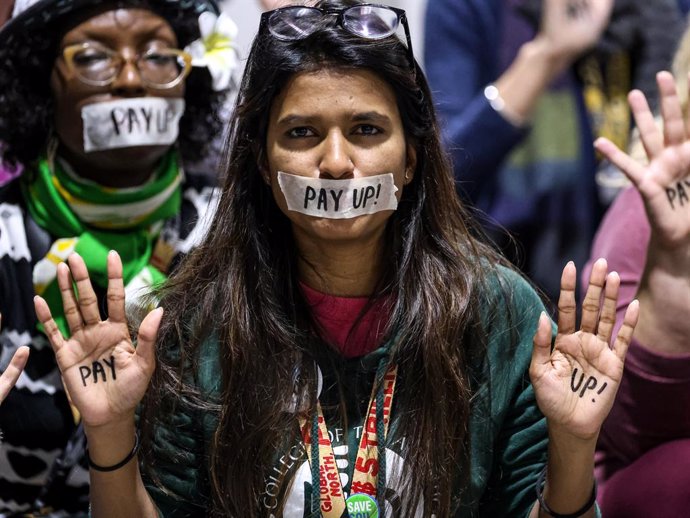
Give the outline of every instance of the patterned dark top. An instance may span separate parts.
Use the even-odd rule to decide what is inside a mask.
[[[0,332],[0,372],[4,371],[16,349],[27,344],[31,349],[29,362],[17,384],[0,408],[0,429],[3,435],[0,445],[0,517],[46,507],[56,511],[52,516],[76,515],[88,511],[88,471],[84,457],[84,440],[64,391],[52,349],[44,335],[37,330],[33,301],[32,271],[35,264],[43,258],[55,239],[31,219],[23,201],[19,181],[15,180],[0,190],[0,312],[2,316],[2,328]],[[203,237],[217,200],[218,191],[211,186],[210,177],[187,174],[183,187],[183,202],[178,216],[166,221],[158,239],[171,247],[173,252],[170,269]]]

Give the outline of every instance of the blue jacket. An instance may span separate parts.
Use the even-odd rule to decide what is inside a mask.
[[[587,260],[590,243],[602,212],[595,180],[597,168],[593,147],[593,132],[583,96],[583,87],[575,66],[561,74],[540,97],[528,127],[515,127],[492,108],[483,93],[485,87],[497,79],[515,58],[521,45],[533,38],[536,32],[535,22],[518,12],[518,5],[535,3],[527,0],[429,0],[426,15],[425,48],[425,66],[443,127],[445,143],[452,157],[460,191],[489,218],[485,225],[490,234],[553,300],[558,296],[558,283],[561,268],[570,259],[581,265]],[[675,1],[617,0],[615,17],[595,54],[607,64],[611,51],[628,57],[631,85],[644,88],[656,71],[668,66],[680,17]],[[510,253],[515,247],[506,240],[503,229],[513,232],[520,244],[521,253]],[[622,77],[623,87],[631,86]],[[601,86],[607,95],[608,83]]]

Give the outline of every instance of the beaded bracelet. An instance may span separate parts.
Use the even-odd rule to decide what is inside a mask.
[[[88,464],[90,468],[100,472],[111,472],[120,469],[132,460],[136,456],[139,449],[139,434],[135,432],[135,443],[133,448],[129,454],[121,461],[114,465],[110,466],[102,466],[95,464],[92,460],[90,456],[87,447],[86,454]]]
[[[547,514],[555,518],[578,518],[582,516],[595,504],[597,492],[597,485],[595,480],[590,498],[582,508],[574,513],[564,514],[555,512],[548,507],[544,499],[543,492],[546,476],[546,465],[538,477],[536,485],[536,495],[541,509]]]

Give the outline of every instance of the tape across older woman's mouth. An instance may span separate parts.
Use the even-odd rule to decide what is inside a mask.
[[[289,210],[316,217],[335,219],[346,219],[388,210],[397,210],[398,201],[395,195],[398,189],[395,185],[393,174],[389,173],[375,176],[339,180],[303,177],[278,171],[278,182],[286,201]]]
[[[177,140],[179,131],[179,121],[184,112],[185,106],[184,98],[139,97],[135,98],[88,104],[82,108],[84,151],[88,152],[138,146],[155,145],[171,145]]]

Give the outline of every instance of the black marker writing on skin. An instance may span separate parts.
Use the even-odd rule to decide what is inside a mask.
[[[571,2],[567,4],[566,11],[568,18],[569,18],[573,19],[578,17],[579,10],[579,6],[578,5]]]
[[[581,374],[577,383],[575,381],[577,377],[578,370],[576,367],[573,371],[571,378],[571,390],[575,393],[579,392],[579,397],[582,398],[588,390],[594,390],[598,384],[598,380],[593,376],[589,376],[585,382],[584,380],[585,376],[584,372]],[[597,392],[598,396],[603,392],[607,385],[605,381]],[[595,402],[594,397],[591,402]]]
[[[110,356],[109,360],[104,358],[101,363],[99,360],[93,361],[91,367],[84,365],[79,367],[80,374],[82,379],[83,386],[86,387],[87,381],[90,377],[93,377],[93,383],[98,383],[100,377],[104,384],[108,379],[105,369],[103,365],[104,363],[110,370],[112,379],[116,380],[116,373],[114,357]]]
[[[675,202],[677,201],[680,207],[683,207],[686,203],[690,203],[690,198],[688,195],[688,190],[690,190],[690,180],[685,179],[680,181],[674,186],[665,188],[669,204],[674,211],[676,207]]]

